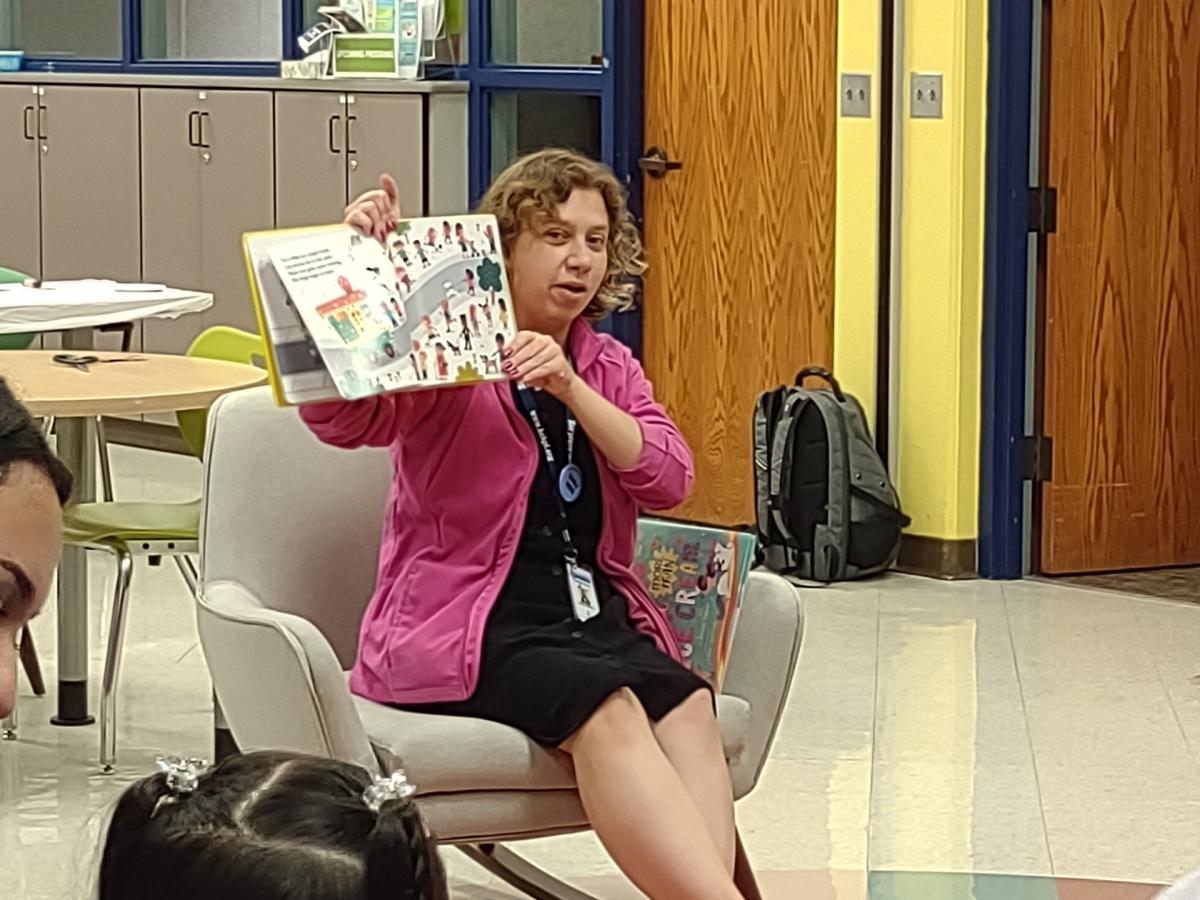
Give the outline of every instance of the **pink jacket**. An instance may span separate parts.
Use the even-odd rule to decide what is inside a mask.
[[[485,623],[514,561],[540,452],[532,431],[514,403],[508,382],[310,405],[301,409],[303,419],[320,440],[339,447],[389,446],[395,472],[383,534],[376,589],[361,626],[357,660],[349,683],[355,693],[384,703],[418,703],[466,700],[478,681]],[[597,454],[602,483],[604,527],[597,548],[597,563],[629,603],[632,623],[674,658],[680,658],[669,624],[631,572],[639,508],[664,509],[686,498],[694,478],[691,452],[674,423],[653,398],[651,386],[626,346],[577,320],[568,338],[577,373],[585,382],[640,421],[645,445],[636,467],[618,471]]]

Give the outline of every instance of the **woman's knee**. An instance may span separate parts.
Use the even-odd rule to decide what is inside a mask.
[[[613,742],[627,742],[641,735],[651,736],[650,724],[646,713],[635,693],[628,688],[620,688],[605,699],[577,731],[561,744],[560,748],[569,753],[575,753],[583,742],[594,744]]]
[[[677,735],[681,737],[694,738],[706,736],[715,736],[719,739],[720,732],[714,708],[712,692],[705,688],[701,688],[692,693],[658,722],[654,730],[660,738]]]

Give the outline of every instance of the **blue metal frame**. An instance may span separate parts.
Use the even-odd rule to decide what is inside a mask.
[[[1031,76],[1033,59],[1033,1],[989,3],[989,58],[984,310],[983,315],[980,499],[978,562],[980,576],[998,579],[1020,578],[1023,573],[1023,441],[1025,432],[1028,277],[1028,210],[1030,179]]]
[[[633,216],[642,219],[642,175],[636,163],[642,152],[643,86],[643,0],[604,0],[602,8],[602,54],[607,64],[600,66],[542,66],[491,62],[492,29],[490,0],[468,0],[468,52],[465,66],[429,66],[428,77],[449,77],[469,82],[469,193],[472,205],[478,202],[491,180],[491,97],[496,92],[521,91],[557,92],[598,97],[601,104],[601,157],[627,185]],[[641,313],[637,309],[610,317],[601,327],[623,340],[640,358],[642,346]]]
[[[122,38],[122,51],[120,57],[106,58],[62,58],[54,56],[26,56],[22,67],[29,71],[64,72],[122,72],[148,74],[189,74],[234,77],[279,76],[280,66],[277,62],[141,59],[142,30],[142,0],[122,0],[120,9]],[[296,39],[303,30],[303,0],[282,0],[282,55],[284,59],[296,58],[299,54]]]

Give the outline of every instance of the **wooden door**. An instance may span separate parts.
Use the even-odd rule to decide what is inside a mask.
[[[129,282],[141,280],[139,127],[139,96],[137,87],[45,86],[41,170],[42,250],[43,276],[49,279],[80,278],[109,278]]]
[[[395,177],[399,191],[400,208],[407,217],[424,215],[424,194],[425,172],[424,103],[420,96],[400,96],[380,94],[352,94],[348,96],[347,151],[349,158],[349,197],[353,198],[368,190],[377,188],[380,173],[389,172]]]
[[[141,133],[142,239],[143,274],[146,280],[183,288],[206,291],[210,288],[204,283],[201,248],[201,187],[198,92],[192,89],[154,88],[141,91],[142,119]],[[170,319],[150,319],[142,323],[144,348],[151,352],[183,352],[195,331],[197,314]]]
[[[831,363],[834,268],[836,50],[837,5],[835,0],[762,0],[753,4],[731,0],[646,0],[645,144],[663,149],[683,167],[661,179],[645,178],[645,232],[649,264],[644,303],[644,358],[656,391],[687,435],[696,456],[697,484],[692,499],[672,514],[705,523],[729,525],[753,522],[752,407],[760,391],[792,380],[803,365]]]
[[[345,94],[302,91],[280,91],[275,94],[275,195],[276,225],[280,228],[329,224],[338,220],[347,202],[347,171],[345,155]]]
[[[40,251],[39,146],[36,136],[37,88],[29,85],[0,85],[0,212],[0,265],[34,277],[41,273]]]
[[[1047,241],[1043,427],[1053,441],[1053,479],[1042,489],[1041,566],[1045,572],[1060,573],[1200,563],[1200,168],[1195,161],[1200,140],[1200,22],[1193,0],[1093,0],[1052,6],[1049,180],[1059,191],[1058,230]]]

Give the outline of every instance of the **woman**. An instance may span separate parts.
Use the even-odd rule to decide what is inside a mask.
[[[72,482],[70,471],[50,450],[38,426],[0,378],[0,719],[10,715],[15,702],[17,669],[16,647],[24,626],[44,605],[61,552],[62,507],[69,498]]]
[[[738,898],[732,878],[735,843],[732,794],[709,686],[681,665],[669,625],[630,571],[639,508],[670,508],[685,499],[693,480],[692,454],[627,348],[591,326],[631,300],[630,278],[644,271],[641,244],[619,183],[607,168],[568,151],[550,150],[521,159],[497,178],[480,205],[499,220],[519,334],[500,354],[512,382],[306,406],[301,415],[321,440],[343,447],[389,446],[395,469],[376,591],[364,619],[351,688],[365,697],[419,711],[493,719],[571,755],[584,808],[600,839],[630,879],[652,898]],[[380,187],[347,207],[346,222],[384,241],[399,218],[395,182],[385,175]]]

